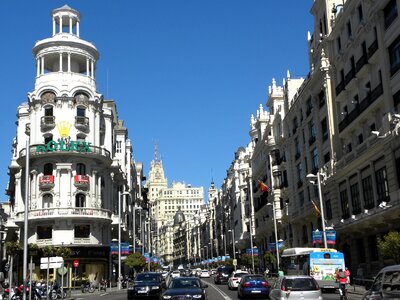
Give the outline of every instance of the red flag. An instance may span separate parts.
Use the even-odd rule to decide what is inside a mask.
[[[317,214],[317,216],[320,216],[321,215],[321,211],[320,210],[316,204],[312,199],[311,201],[313,206]]]
[[[263,182],[259,180],[258,181],[259,187],[262,192],[271,192],[271,188]]]

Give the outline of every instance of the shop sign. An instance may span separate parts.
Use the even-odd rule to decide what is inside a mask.
[[[92,152],[91,147],[90,149],[91,144],[90,142],[78,141],[70,141],[66,139],[59,139],[56,141],[52,140],[47,143],[48,144],[42,145],[37,145],[36,148],[36,152],[38,153],[42,153],[58,151],[63,152],[81,152],[90,153]]]

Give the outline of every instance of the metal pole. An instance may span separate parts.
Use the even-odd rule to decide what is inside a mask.
[[[150,231],[151,230],[150,217],[148,220],[148,225],[147,230],[148,230],[147,234],[148,242],[148,251],[149,255],[148,266],[148,271],[152,271],[150,270],[151,264],[151,248]]]
[[[121,193],[122,192],[118,191],[118,290],[122,289],[121,288]]]
[[[133,244],[132,242],[133,248],[133,253],[137,252],[136,251],[136,208],[137,207],[133,206]]]
[[[26,145],[26,154],[25,177],[25,196],[24,225],[24,239],[23,248],[24,246],[23,253],[23,285],[24,289],[23,296],[23,300],[26,300],[26,295],[25,291],[27,286],[27,276],[28,254],[28,219],[29,197],[29,181],[30,177],[29,170],[30,169],[29,162],[30,150],[29,152],[30,141],[30,137],[28,129],[29,124],[27,124],[26,132],[27,136]]]
[[[324,209],[322,196],[321,179],[321,175],[322,175],[319,171],[317,172],[318,188],[320,204],[321,217],[323,234],[324,246],[325,248],[329,248],[327,246],[326,231],[325,224]]]
[[[250,202],[250,208],[251,212],[250,221],[250,239],[251,247],[252,265],[252,271],[255,272],[254,259],[254,251],[253,246],[254,248],[253,241],[253,224],[254,213],[253,196],[252,177],[252,172],[250,164],[249,166],[249,176]]]
[[[280,268],[280,264],[279,251],[278,238],[277,225],[276,216],[275,205],[275,201],[273,198],[272,203],[273,214],[274,222],[275,240],[275,246],[277,261],[277,269],[279,272]]]

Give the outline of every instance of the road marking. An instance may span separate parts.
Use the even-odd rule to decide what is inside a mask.
[[[213,284],[211,283],[207,283],[208,285],[213,287],[216,291],[220,293],[224,299],[228,300],[232,300],[232,298],[231,298],[223,291]]]

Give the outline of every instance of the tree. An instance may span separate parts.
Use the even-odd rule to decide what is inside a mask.
[[[378,239],[378,248],[384,257],[391,258],[398,264],[400,263],[400,233],[398,232],[392,231],[383,237],[383,239],[379,238]]]
[[[57,251],[56,247],[52,246],[53,245],[49,245],[42,248],[42,252],[44,257],[48,257],[55,256],[57,252]]]
[[[64,258],[65,259],[70,257],[72,253],[72,252],[71,248],[62,246],[63,247],[58,247],[56,250],[56,255]]]
[[[9,241],[5,243],[6,254],[8,255],[15,254],[19,251],[22,250],[22,247],[19,241]]]
[[[135,252],[137,253],[130,254],[124,261],[125,264],[136,272],[142,270],[146,263],[145,258],[141,253]]]

